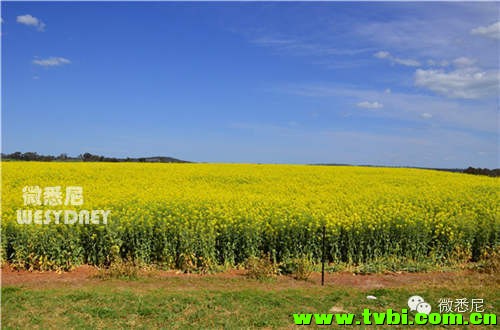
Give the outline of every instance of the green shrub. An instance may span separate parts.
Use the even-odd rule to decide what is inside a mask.
[[[280,265],[280,271],[284,274],[288,274],[292,275],[295,279],[300,280],[308,280],[314,270],[314,264],[310,257],[304,257],[293,258],[283,262]]]

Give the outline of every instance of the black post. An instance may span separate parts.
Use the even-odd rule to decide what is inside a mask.
[[[326,230],[326,226],[324,225],[323,224],[322,239],[322,270],[321,285],[324,286],[325,270],[325,253],[326,255],[325,248]]]

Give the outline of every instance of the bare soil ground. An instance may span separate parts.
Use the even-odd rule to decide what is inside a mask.
[[[383,288],[440,287],[459,286],[465,281],[471,286],[479,288],[500,287],[500,274],[489,275],[468,271],[454,271],[452,272],[402,273],[359,275],[344,272],[336,273],[327,273],[325,277],[325,284],[330,286],[347,288],[366,289],[364,290]],[[86,286],[103,282],[103,280],[97,277],[98,269],[89,265],[81,266],[69,272],[15,270],[5,264],[1,269],[2,286],[17,286],[45,288],[55,288],[63,286]],[[140,278],[146,281],[140,281],[140,285],[153,286],[160,286],[169,284],[161,279],[177,279],[189,283],[202,277],[214,286],[221,285],[227,288],[233,285],[238,286],[239,281],[245,277],[245,270],[234,270],[226,272],[206,275],[198,274],[187,274],[174,271],[146,270],[139,273]],[[298,281],[289,276],[280,276],[268,285],[274,290],[298,287],[316,286],[321,283],[321,273],[313,273],[309,281]],[[133,286],[136,281],[122,281]],[[214,279],[213,284],[209,279]]]

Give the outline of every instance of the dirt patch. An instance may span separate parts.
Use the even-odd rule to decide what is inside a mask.
[[[92,281],[94,276],[97,272],[97,268],[87,265],[81,266],[74,270],[66,272],[44,271],[38,271],[16,270],[6,265],[1,268],[1,274],[2,286],[9,285],[30,285],[32,284],[37,285],[49,283],[60,284],[72,284]]]
[[[173,271],[141,271],[139,281],[111,280],[103,280],[96,277],[99,269],[87,265],[79,267],[71,271],[61,273],[50,271],[41,272],[37,271],[14,270],[7,265],[1,268],[2,286],[17,286],[47,288],[54,288],[68,286],[84,286],[106,282],[120,282],[120,286],[144,287],[146,289],[156,287],[168,287],[174,282],[183,284],[184,289],[189,289],[190,284],[199,284],[201,278],[209,288],[223,287],[236,289],[241,286],[241,279],[245,279],[245,270],[234,270],[222,273],[206,275],[196,274],[186,274]],[[465,280],[474,287],[483,287],[487,288],[500,287],[500,276],[483,274],[467,271],[456,271],[454,272],[405,273],[361,275],[355,275],[351,273],[331,273],[325,275],[325,285],[341,288],[355,288],[367,290],[381,288],[393,288],[402,287],[406,288],[421,287],[460,286]],[[288,276],[279,276],[276,281],[260,282],[253,280],[248,280],[249,284],[253,283],[263,289],[283,289],[311,287],[318,287],[321,282],[321,274],[315,272],[308,281],[298,281]]]

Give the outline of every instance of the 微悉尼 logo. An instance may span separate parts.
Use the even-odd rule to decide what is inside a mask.
[[[38,224],[42,225],[55,224],[68,224],[66,225],[77,224],[85,225],[92,224],[107,224],[111,211],[99,209],[93,210],[81,209],[84,202],[83,195],[83,188],[80,186],[69,186],[65,187],[64,194],[61,186],[54,186],[42,188],[38,186],[25,186],[22,191],[23,195],[24,206],[29,207],[38,207],[45,206],[54,207],[58,206],[61,207],[65,205],[66,209],[44,208],[45,209],[17,209],[17,222],[20,224]],[[67,209],[69,207],[76,207],[73,209]]]

